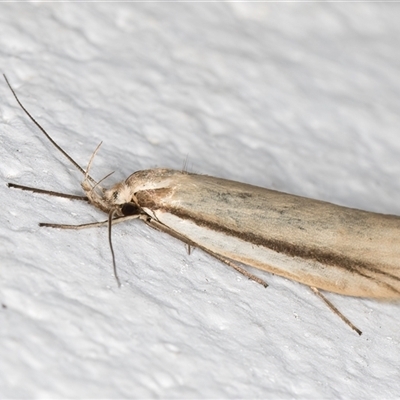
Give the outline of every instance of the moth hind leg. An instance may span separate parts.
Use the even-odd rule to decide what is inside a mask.
[[[353,330],[359,335],[361,336],[362,332],[360,329],[359,329],[346,317],[321,293],[316,287],[311,287],[310,285],[310,288],[333,312],[335,314],[345,323]]]

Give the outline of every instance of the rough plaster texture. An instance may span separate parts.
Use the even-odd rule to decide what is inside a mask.
[[[108,183],[119,181],[135,170],[160,166],[180,169],[187,159],[188,170],[229,178],[372,211],[400,214],[400,45],[399,4],[359,3],[29,3],[0,4],[0,64],[30,112],[80,164],[85,165],[98,142],[105,141],[92,169],[97,179],[115,170]],[[8,181],[65,192],[80,193],[80,175],[50,145],[17,106],[4,82],[0,84],[0,206],[0,270],[0,397],[5,398],[289,398],[326,399],[399,398],[400,306],[332,295],[328,297],[365,333],[359,338],[321,303],[306,287],[278,277],[260,273],[271,285],[266,290],[198,250],[189,256],[181,243],[136,221],[115,227],[113,235],[122,288],[118,289],[113,279],[106,230],[64,231],[38,228],[38,222],[84,223],[105,218],[100,212],[85,204],[6,188]]]

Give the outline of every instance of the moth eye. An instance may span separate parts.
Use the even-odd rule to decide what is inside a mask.
[[[134,203],[124,203],[121,207],[121,211],[124,216],[140,215],[140,208]]]

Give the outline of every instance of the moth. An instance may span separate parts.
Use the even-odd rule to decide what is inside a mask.
[[[347,324],[361,336],[361,331],[355,326],[322,294],[320,290],[351,296],[364,297],[385,300],[397,300],[400,296],[400,217],[359,210],[215,177],[168,169],[152,169],[134,172],[125,180],[108,189],[104,188],[88,174],[98,147],[94,152],[85,171],[57,144],[22,105],[4,74],[5,79],[19,106],[48,139],[85,176],[81,184],[86,196],[69,195],[9,183],[11,187],[86,201],[109,215],[107,221],[92,224],[66,225],[41,223],[42,226],[79,229],[93,226],[108,225],[110,246],[113,262],[114,274],[119,284],[111,238],[111,228],[113,224],[132,219],[140,219],[155,229],[165,232],[185,243],[190,247],[198,247],[241,273],[266,287],[266,282],[246,270],[239,263],[285,277],[308,286]]]

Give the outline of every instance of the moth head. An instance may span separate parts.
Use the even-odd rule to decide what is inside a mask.
[[[104,195],[104,200],[108,205],[110,209],[114,209],[115,215],[120,216],[138,216],[141,212],[140,207],[136,203],[131,189],[124,181],[115,185],[109,189],[105,190]]]
[[[104,196],[105,200],[112,206],[122,205],[128,203],[133,203],[133,196],[132,189],[123,181],[118,183],[109,189],[105,190]]]

